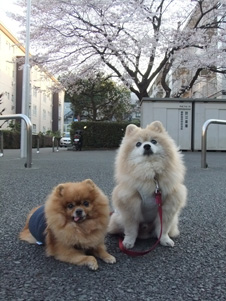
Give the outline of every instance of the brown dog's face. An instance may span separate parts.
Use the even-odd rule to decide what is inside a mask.
[[[62,214],[67,220],[67,222],[80,223],[84,222],[87,219],[95,218],[98,213],[98,208],[97,210],[98,204],[97,197],[98,193],[95,184],[90,180],[86,180],[78,183],[69,183],[61,184],[56,187],[55,194],[56,198],[54,202],[55,211]]]
[[[66,209],[67,215],[76,223],[78,223],[83,221],[88,217],[90,217],[89,213],[90,213],[92,206],[93,206],[91,201],[89,200],[76,200],[72,202],[70,202],[68,203]]]

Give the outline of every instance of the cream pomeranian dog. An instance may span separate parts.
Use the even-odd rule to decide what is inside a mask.
[[[116,185],[113,191],[112,196],[114,211],[111,217],[108,229],[109,234],[124,233],[123,246],[128,249],[133,247],[137,238],[147,238],[151,236],[159,237],[161,232],[161,224],[158,212],[158,207],[155,201],[154,193],[158,184],[161,191],[162,203],[162,233],[160,243],[165,246],[174,247],[174,241],[170,239],[179,235],[178,222],[179,213],[186,203],[187,189],[183,183],[185,172],[182,156],[173,140],[168,134],[160,121],[154,121],[144,129],[132,124],[127,126],[125,135],[118,151],[115,164],[115,173]]]

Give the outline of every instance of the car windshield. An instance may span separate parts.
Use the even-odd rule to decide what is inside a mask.
[[[69,137],[70,139],[70,135],[71,134],[67,133],[63,136],[65,137]]]

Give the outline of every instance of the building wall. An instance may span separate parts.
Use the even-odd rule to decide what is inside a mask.
[[[33,134],[41,132],[45,133],[48,131],[59,131],[63,134],[63,115],[64,91],[57,92],[58,102],[54,101],[54,97],[56,97],[56,93],[52,93],[51,89],[57,81],[52,75],[47,72],[42,70],[37,66],[32,66],[30,69],[30,87],[29,110],[29,117],[31,120],[33,127]],[[23,75],[23,61],[25,54],[25,50],[10,32],[0,23],[0,93],[4,93],[3,98],[2,97],[3,103],[1,108],[5,108],[4,114],[18,114],[22,112],[22,97]],[[2,127],[5,128],[8,126],[9,121]]]
[[[16,66],[16,55],[24,55],[24,48],[16,46],[16,41],[7,31],[0,23],[0,93],[4,93],[2,98],[3,102],[2,107],[6,108],[4,114],[12,114],[16,112],[16,72],[15,74]]]
[[[187,99],[171,98],[143,98],[141,105],[141,127],[145,127],[150,123],[156,120],[161,121],[169,134],[174,140],[181,150],[201,150],[202,127],[205,121],[211,119],[226,120],[226,99],[216,100],[218,99],[193,99],[185,98]],[[226,151],[226,133],[224,125],[215,125],[208,128],[207,141],[207,150],[222,151]]]

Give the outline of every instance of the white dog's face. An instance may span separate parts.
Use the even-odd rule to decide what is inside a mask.
[[[117,158],[117,164],[118,168],[117,170],[119,177],[123,174],[129,175],[133,175],[134,178],[144,177],[144,173],[151,178],[154,174],[163,172],[172,160],[174,156],[175,151],[177,151],[173,140],[169,136],[160,122],[155,122],[143,129],[131,124],[127,126],[125,136],[123,140],[119,150],[119,154]]]
[[[130,157],[133,161],[136,160],[137,162],[140,161],[147,161],[152,160],[152,156],[156,155],[160,155],[164,153],[164,151],[161,145],[157,140],[158,139],[152,139],[151,137],[150,141],[142,141],[142,139],[138,139],[138,140],[134,145],[133,149],[131,150]]]

